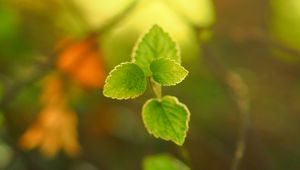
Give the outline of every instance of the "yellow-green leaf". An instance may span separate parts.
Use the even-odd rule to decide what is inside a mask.
[[[164,58],[173,60],[179,63],[180,63],[180,56],[179,56],[176,43],[172,40],[168,33],[164,32],[162,28],[157,25],[154,25],[146,35],[141,39],[140,43],[138,43],[136,51],[133,54],[133,62],[140,66],[144,72],[146,76],[152,75],[151,74],[150,65],[153,60],[160,58]]]
[[[178,145],[182,145],[184,143],[188,129],[188,125],[189,121],[190,113],[186,106],[178,101],[177,97],[170,96],[166,96],[161,99],[151,99],[146,102],[143,107],[142,113],[144,124],[148,132],[158,138],[161,138],[165,140],[170,140]]]
[[[168,86],[175,85],[179,83],[184,80],[188,73],[188,71],[183,67],[174,61],[169,59],[161,58],[156,60],[151,63],[150,68],[151,69],[153,78],[155,81],[163,86]]]
[[[108,97],[116,99],[123,99],[134,98],[142,94],[146,89],[146,87],[147,83],[146,78],[143,72],[139,66],[133,63],[126,62],[119,65],[114,68],[110,73],[105,82],[103,93],[106,97]]]
[[[149,156],[144,159],[143,164],[143,170],[190,170],[190,168],[180,161],[172,156],[168,154],[159,154],[157,155]]]

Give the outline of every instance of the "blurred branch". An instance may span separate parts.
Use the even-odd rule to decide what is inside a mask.
[[[249,109],[249,105],[248,88],[247,86],[239,75],[225,67],[223,64],[219,62],[217,58],[210,48],[208,44],[203,44],[199,39],[199,44],[202,44],[202,48],[203,50],[204,56],[209,64],[211,69],[223,84],[227,86],[232,95],[232,97],[236,104],[237,109],[240,114],[240,125],[239,129],[237,142],[236,147],[234,153],[234,157],[231,166],[231,170],[237,170],[240,162],[243,157],[245,149],[246,143],[246,138],[250,120],[249,116],[250,114]],[[189,26],[193,29],[197,37],[200,32],[210,28],[201,28],[190,21],[187,16],[182,13],[178,8],[172,8],[175,12],[182,20],[186,21]]]
[[[182,158],[182,160],[185,164],[189,166],[190,169],[194,169],[191,158],[190,154],[187,148],[185,147],[187,146],[182,145],[184,146],[178,147],[178,151],[180,154]]]
[[[169,7],[169,9],[173,11],[177,16],[178,17],[183,21],[187,23],[187,25],[191,26],[193,28],[198,28],[198,26],[193,22],[191,20],[180,8],[179,6],[175,4],[173,0],[166,0],[162,2],[165,2],[167,7]]]
[[[250,116],[249,100],[248,91],[248,87],[242,79],[238,74],[226,68],[223,64],[219,62],[216,55],[208,44],[203,44],[203,48],[204,58],[210,67],[212,72],[216,75],[220,82],[228,87],[229,91],[231,94],[232,98],[235,103],[240,116],[240,124],[238,130],[239,130],[238,135],[236,147],[234,152],[234,156],[231,167],[231,170],[237,170],[240,162],[243,157],[245,149],[247,132],[249,128]]]
[[[2,99],[0,101],[0,108],[5,109],[12,100],[24,89],[29,85],[38,80],[46,74],[53,68],[58,56],[66,49],[73,45],[74,43],[72,42],[68,42],[70,43],[67,43],[62,47],[58,49],[53,50],[52,54],[50,56],[49,54],[49,59],[45,62],[38,63],[36,66],[35,70],[32,75],[23,79],[19,80],[18,80],[11,86],[4,90]],[[116,25],[125,18],[126,18],[132,9],[138,4],[138,0],[134,0],[121,12],[112,18],[104,25],[97,30],[95,31],[91,31],[94,36],[100,35],[108,31]]]
[[[115,16],[97,30],[94,31],[97,35],[101,34],[109,30],[113,27],[116,26],[116,25],[130,14],[130,11],[132,11],[132,9],[136,7],[139,1],[140,0],[133,0],[124,10]]]
[[[131,10],[136,7],[139,1],[140,0],[132,0],[132,2],[124,8],[121,12],[114,16],[107,22],[97,30],[90,30],[91,33],[96,36],[102,34],[107,31],[108,31],[113,27],[117,25],[118,23],[129,15]],[[87,28],[84,29],[88,29],[89,24],[88,23],[84,17],[82,13],[74,3],[75,2],[73,2],[69,0],[64,0],[64,2],[72,14],[73,16],[78,22],[80,24],[87,27]]]
[[[85,18],[84,18],[83,14],[75,3],[74,1],[68,0],[63,0],[62,2],[66,9],[78,24],[80,28],[84,31],[89,31],[89,25]]]
[[[60,52],[61,51],[55,51],[49,58],[49,60],[45,62],[39,63],[38,63],[30,77],[27,77],[23,79],[19,80],[5,90],[2,98],[0,101],[0,108],[5,109],[12,100],[16,97],[19,92],[35,81],[39,79],[43,76],[51,69],[53,64],[57,57]]]
[[[249,117],[250,112],[249,111],[249,105],[248,88],[247,86],[239,75],[225,67],[222,63],[220,63],[215,55],[212,51],[215,51],[209,48],[212,48],[208,44],[204,44],[198,39],[199,44],[202,44],[203,53],[206,60],[210,66],[213,73],[219,78],[220,82],[228,87],[233,99],[235,103],[240,116],[240,124],[237,141],[236,147],[234,153],[234,157],[231,166],[231,170],[237,170],[240,162],[243,157],[245,149],[246,143],[246,138],[250,120]],[[201,31],[203,31],[212,28],[202,28],[198,26],[189,20],[187,16],[184,14],[177,8],[176,9],[173,4],[173,9],[175,13],[191,27],[194,31],[196,38]]]
[[[215,32],[221,36],[224,36],[231,40],[238,42],[245,42],[250,41],[252,42],[264,44],[264,45],[272,47],[282,51],[286,53],[300,58],[300,50],[290,47],[286,45],[278,40],[274,38],[265,31],[259,28],[245,28],[247,29],[241,28],[215,28],[214,31]]]
[[[211,67],[210,67],[221,80],[227,85],[232,93],[238,110],[240,114],[240,125],[239,129],[237,142],[233,160],[232,159],[231,170],[237,170],[241,161],[243,157],[246,145],[246,139],[249,128],[250,118],[250,113],[248,92],[248,88],[239,75],[233,72],[228,70],[225,66],[218,62],[217,56],[212,52],[214,51],[204,44],[203,46],[204,56],[208,61],[210,63]],[[241,29],[237,28],[228,30],[223,28],[219,30],[213,30],[221,36],[224,36],[231,40],[238,42],[245,42],[250,41],[272,47],[282,51],[286,53],[300,58],[300,51],[296,49],[289,47],[277,40],[272,37],[265,32],[259,29]]]
[[[248,130],[250,119],[249,105],[248,88],[247,86],[239,75],[233,72],[229,72],[227,78],[227,83],[231,90],[234,98],[236,102],[240,115],[240,124],[238,137],[236,147],[232,164],[231,170],[237,170],[240,162],[243,157],[245,149],[247,132]]]

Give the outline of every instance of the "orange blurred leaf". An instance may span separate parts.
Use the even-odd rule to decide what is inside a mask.
[[[97,47],[97,43],[94,37],[90,36],[77,42],[75,40],[72,45],[63,50],[56,63],[57,67],[61,70],[69,75],[73,79],[80,83],[83,86],[87,88],[98,88],[103,86],[105,78],[105,73],[103,63]]]
[[[20,140],[20,144],[22,148],[26,150],[30,150],[34,148],[39,147],[43,154],[49,157],[54,157],[60,150],[64,150],[67,155],[71,156],[75,156],[79,154],[80,150],[80,146],[77,140],[78,135],[76,130],[77,126],[77,119],[76,114],[69,109],[66,103],[66,99],[63,93],[63,85],[60,79],[56,76],[49,76],[45,82],[43,91],[41,97],[41,101],[43,107],[37,118],[25,133],[21,136]]]

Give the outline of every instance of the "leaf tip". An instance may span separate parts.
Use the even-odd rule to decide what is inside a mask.
[[[151,28],[150,30],[163,30],[162,27],[157,24],[154,24]]]

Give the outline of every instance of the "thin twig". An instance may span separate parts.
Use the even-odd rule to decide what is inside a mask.
[[[0,108],[4,109],[5,110],[8,105],[19,93],[21,91],[29,85],[31,84],[45,75],[52,67],[54,62],[55,62],[61,51],[62,50],[57,50],[59,51],[55,51],[52,55],[51,54],[48,61],[37,64],[35,70],[31,76],[24,79],[18,80],[16,83],[5,90],[2,98],[0,101]]]
[[[189,166],[190,169],[194,169],[193,166],[191,159],[190,153],[189,152],[187,148],[185,147],[187,146],[182,145],[184,146],[178,147],[178,151],[180,154],[184,163]]]
[[[78,25],[82,30],[80,31],[86,32],[84,31],[88,32],[89,30],[89,24],[87,20],[85,18],[82,12],[75,3],[74,1],[67,0],[63,0],[62,2],[64,7],[66,8],[66,11],[70,13],[71,17],[75,20]]]
[[[300,52],[298,49],[288,46],[279,40],[270,35],[269,33],[259,28],[231,28],[224,27],[220,28],[215,27],[213,31],[220,35],[218,36],[224,36],[231,40],[238,42],[250,42],[259,43],[279,50],[293,56],[300,58]]]
[[[110,30],[112,30],[110,29],[120,23],[120,21],[121,21],[128,17],[128,16],[134,7],[135,8],[138,4],[139,0],[135,0],[133,1],[121,12],[115,16],[107,22],[97,30],[96,30],[93,32],[97,35],[102,34],[107,31]]]
[[[248,88],[247,86],[239,75],[233,72],[229,72],[227,78],[227,83],[231,90],[234,98],[236,102],[240,115],[240,125],[239,129],[237,142],[235,150],[234,156],[231,167],[231,170],[237,170],[242,159],[245,151],[246,142],[246,138],[250,120],[249,105]]]
[[[212,71],[218,78],[221,83],[227,86],[231,94],[232,98],[235,102],[240,118],[240,124],[238,130],[238,135],[237,142],[231,167],[231,170],[237,170],[242,159],[245,151],[246,141],[247,132],[249,128],[250,116],[248,88],[246,84],[242,79],[237,73],[231,71],[227,68],[221,63],[220,63],[215,54],[209,45],[205,44],[203,46],[204,58],[210,67]]]

